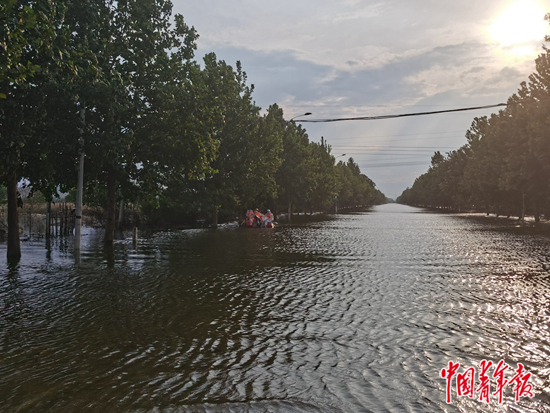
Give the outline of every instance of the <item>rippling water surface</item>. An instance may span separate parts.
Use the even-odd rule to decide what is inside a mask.
[[[70,247],[58,242],[48,251],[42,243],[25,244],[20,265],[10,268],[5,259],[5,243],[0,245],[0,411],[57,412],[101,411],[298,412],[550,411],[550,237],[503,227],[501,223],[463,216],[435,214],[400,205],[384,205],[367,212],[305,220],[271,230],[230,229],[165,232],[141,239],[135,247],[129,239],[117,243],[114,263],[104,258],[99,235],[86,235],[81,260],[77,262]],[[535,398],[515,401],[511,386],[506,387],[503,405],[486,404],[453,394],[452,405],[445,404],[445,381],[439,373],[451,360],[476,369],[482,359],[508,362],[512,371],[520,361],[531,375]]]

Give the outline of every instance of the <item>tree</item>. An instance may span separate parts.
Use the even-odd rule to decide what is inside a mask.
[[[86,133],[84,150],[87,155],[86,173],[88,182],[92,185],[101,181],[107,183],[107,220],[105,242],[107,246],[112,245],[114,237],[117,189],[122,181],[124,188],[132,187],[131,183],[160,175],[150,172],[150,166],[156,166],[155,157],[160,151],[145,151],[144,143],[138,144],[137,137],[144,137],[142,130],[151,130],[150,125],[155,124],[168,134],[153,142],[157,146],[172,145],[175,139],[187,139],[178,132],[179,124],[173,122],[172,109],[166,117],[161,110],[169,106],[173,108],[181,95],[177,89],[187,85],[187,61],[193,57],[197,35],[194,29],[187,26],[180,15],[175,16],[175,27],[171,26],[172,10],[171,2],[164,0],[120,1],[90,0],[82,4],[71,3],[67,19],[75,44],[82,49],[88,48],[97,59],[97,67],[100,74],[100,79],[86,78],[78,87],[79,105],[86,108]]]
[[[251,208],[256,205],[276,196],[275,174],[280,164],[280,153],[282,149],[282,110],[273,104],[264,116],[259,115],[260,108],[255,105],[252,99],[253,86],[246,86],[246,74],[238,61],[235,71],[223,61],[217,61],[215,54],[210,54],[205,57],[205,73],[212,97],[216,102],[214,107],[223,108],[223,124],[214,134],[220,145],[216,158],[212,163],[213,172],[204,179],[205,190],[210,194],[210,206],[216,224],[218,211],[228,214],[232,214],[241,209]]]
[[[263,116],[259,115],[260,108],[255,105],[252,99],[253,87],[246,84],[247,78],[238,61],[235,70],[223,61],[218,61],[216,55],[212,53],[204,56],[204,69],[200,71],[194,70],[191,84],[188,90],[189,103],[182,112],[177,114],[177,120],[190,136],[195,136],[197,142],[209,137],[210,146],[202,149],[199,153],[204,163],[192,173],[176,166],[177,162],[163,163],[164,186],[158,192],[158,203],[146,202],[144,206],[150,218],[158,219],[169,211],[176,211],[179,216],[191,219],[208,215],[216,223],[218,213],[232,217],[241,209],[265,203],[276,196],[275,172],[279,166],[284,121],[281,110],[275,105],[271,106]],[[159,157],[154,163],[157,170],[160,163]],[[166,153],[163,159],[170,159],[171,155]],[[179,162],[184,165],[190,162]]]
[[[309,139],[306,130],[292,121],[288,122],[284,121],[284,132],[282,138],[283,146],[282,163],[276,174],[276,180],[279,187],[278,198],[282,208],[287,207],[290,215],[292,212],[292,204],[297,205],[304,204],[308,186],[307,175],[307,161],[309,154]]]
[[[509,114],[505,136],[509,155],[507,161],[507,172],[503,178],[505,187],[527,195],[528,200],[532,206],[532,212],[537,222],[539,221],[540,209],[548,197],[550,189],[550,135],[549,131],[550,121],[549,113],[550,107],[550,50],[545,48],[543,53],[535,60],[537,70],[529,76],[529,81],[521,83],[518,93],[510,98],[508,108]]]
[[[516,211],[520,215],[519,211],[524,197],[536,221],[539,221],[541,210],[549,206],[550,181],[550,110],[550,51],[545,47],[543,53],[536,60],[536,71],[529,76],[528,82],[522,82],[517,93],[511,96],[505,109],[489,117],[475,118],[470,129],[466,133],[468,144],[444,157],[439,152],[434,155],[429,171],[417,178],[413,186],[399,198],[414,204],[432,206],[455,206],[469,201],[488,212],[493,211],[497,213]],[[550,21],[550,14],[545,17]]]
[[[334,163],[336,159],[330,154],[331,150],[330,146],[326,144],[323,138],[321,144],[313,142],[309,142],[309,155],[306,161],[306,175],[307,189],[305,193],[305,207],[311,211],[316,210],[324,211],[330,209],[338,193],[338,173]]]
[[[360,168],[353,158],[349,158],[347,163],[339,162],[337,166],[339,173],[339,182],[338,205],[345,208],[352,208],[362,206],[370,206],[376,204],[381,204],[386,202],[386,197],[379,191],[375,187],[374,182],[365,175],[361,173]]]
[[[63,39],[66,34],[62,26],[65,10],[64,3],[44,0],[34,1],[7,1],[0,4],[0,46],[3,52],[0,56],[0,134],[2,138],[0,154],[0,180],[7,185],[8,211],[8,257],[17,259],[21,256],[19,237],[17,186],[19,178],[25,178],[38,182],[40,177],[51,175],[54,160],[51,151],[51,145],[45,144],[43,131],[49,106],[48,95],[44,92],[60,78],[59,74],[65,68],[64,59]],[[38,158],[42,161],[36,163],[31,161]]]

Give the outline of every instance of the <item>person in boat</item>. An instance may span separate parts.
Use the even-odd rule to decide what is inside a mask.
[[[262,227],[263,218],[258,208],[256,208],[254,212],[254,217],[255,221],[254,226],[258,227]]]
[[[253,227],[255,222],[255,215],[253,211],[254,210],[248,209],[247,212],[246,216],[245,225],[249,227]]]
[[[268,209],[266,215],[264,216],[265,218],[262,223],[263,225],[261,226],[268,228],[272,228],[273,226],[274,215],[271,213],[270,209]]]

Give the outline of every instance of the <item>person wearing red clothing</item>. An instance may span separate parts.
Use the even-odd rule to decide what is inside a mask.
[[[255,219],[255,216],[253,211],[251,210],[247,210],[246,218],[245,222],[246,226],[251,227],[253,227]]]
[[[254,226],[257,227],[261,227],[262,225],[263,218],[258,208],[257,207],[254,211],[254,219],[255,221]]]

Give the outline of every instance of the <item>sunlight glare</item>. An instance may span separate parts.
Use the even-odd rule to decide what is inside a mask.
[[[545,11],[543,7],[537,2],[532,0],[519,0],[514,2],[504,9],[489,28],[489,34],[492,39],[503,46],[507,47],[538,40],[542,43],[544,36],[548,30],[548,23],[544,21]]]

